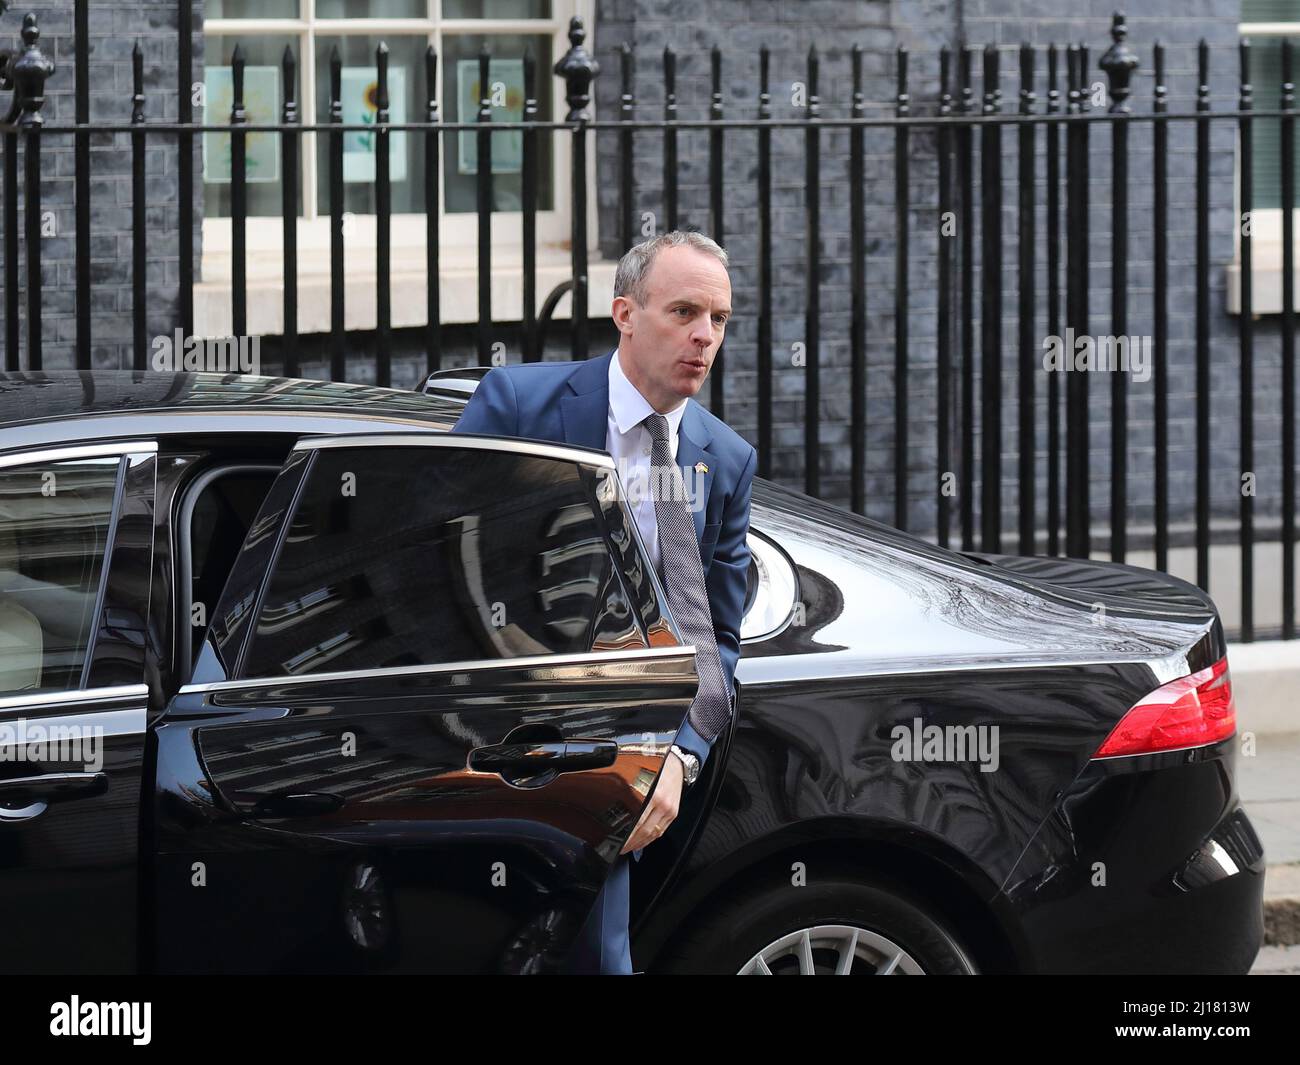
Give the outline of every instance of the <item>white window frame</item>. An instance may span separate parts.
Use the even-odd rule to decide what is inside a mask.
[[[567,52],[569,18],[580,15],[588,32],[584,47],[594,52],[594,0],[551,0],[550,19],[442,19],[441,0],[427,0],[426,18],[315,18],[315,0],[299,0],[300,18],[206,18],[203,34],[238,39],[260,36],[296,36],[300,111],[304,124],[313,121],[317,87],[314,41],[319,36],[421,36],[435,47],[441,64],[444,35],[552,34],[554,62]],[[297,220],[299,333],[330,331],[329,217],[317,211],[317,133],[305,132],[301,135],[302,213]],[[440,321],[449,324],[477,322],[477,212],[447,212],[440,173],[438,179],[440,299]],[[278,215],[245,219],[248,334],[283,334],[283,221]],[[537,211],[537,313],[550,290],[571,276],[571,135],[558,129],[553,138],[552,167],[553,209]],[[391,315],[394,329],[427,324],[426,214],[392,213],[390,233]],[[232,334],[232,219],[203,217],[202,281],[194,285],[196,336],[224,336]],[[346,224],[345,328],[350,331],[377,328],[377,215],[351,213]],[[522,211],[494,211],[491,220],[492,262],[492,317],[497,322],[522,320]],[[606,314],[611,300],[615,264],[601,262],[597,244],[594,133],[589,133],[587,176],[589,279],[589,315]],[[538,78],[553,77],[554,119],[561,120],[567,111],[563,82],[539,64]],[[449,120],[441,75],[434,90],[443,122]],[[554,311],[556,319],[570,316],[573,299],[566,295]],[[444,154],[455,140],[443,136]]]
[[[1251,277],[1251,317],[1282,313],[1283,292],[1282,261],[1283,246],[1282,235],[1282,208],[1252,208],[1250,221],[1252,262]],[[1226,312],[1236,316],[1241,314],[1240,280],[1241,276],[1241,225],[1234,224],[1233,258],[1225,269]],[[1300,38],[1300,21],[1292,22],[1244,22],[1239,24],[1239,37],[1252,39],[1282,37]],[[1300,208],[1293,208],[1295,247],[1294,305],[1300,309]],[[1234,147],[1234,219],[1241,220],[1241,152],[1239,138]],[[1271,110],[1277,108],[1277,101],[1262,103],[1257,98],[1256,106]],[[1300,70],[1293,72],[1300,83]],[[1296,177],[1300,189],[1300,171]]]

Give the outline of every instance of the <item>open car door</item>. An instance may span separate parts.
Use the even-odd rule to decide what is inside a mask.
[[[306,439],[291,453],[249,531],[200,651],[192,682],[180,690],[156,731],[156,962],[162,971],[296,971],[546,972],[558,970],[639,815],[697,688],[692,647],[681,646],[607,454],[557,445],[436,433],[401,433]]]

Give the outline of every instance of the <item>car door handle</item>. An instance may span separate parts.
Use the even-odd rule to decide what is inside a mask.
[[[52,803],[100,796],[108,790],[108,774],[101,772],[76,772],[43,774],[35,776],[0,779],[0,817],[0,821],[14,821],[29,820],[40,815]],[[20,808],[13,804],[21,804]]]
[[[557,741],[533,741],[507,742],[477,748],[470,752],[469,767],[474,771],[499,773],[508,778],[524,775],[530,776],[587,770],[613,765],[617,758],[618,746],[615,741],[581,740]]]
[[[569,772],[607,767],[614,764],[618,755],[618,745],[615,741],[592,740],[568,740],[564,754],[562,771]]]

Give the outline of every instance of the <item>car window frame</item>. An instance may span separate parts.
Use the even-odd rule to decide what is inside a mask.
[[[151,477],[156,467],[158,441],[151,439],[131,439],[44,446],[33,449],[14,449],[0,453],[0,472],[30,466],[74,462],[80,459],[117,458],[114,494],[88,640],[77,687],[57,690],[0,692],[0,715],[7,715],[9,711],[36,706],[78,705],[95,702],[107,702],[106,714],[121,709],[120,704],[147,697],[147,664],[142,662],[142,673],[137,683],[92,685],[95,659],[94,653],[99,637],[114,565],[123,566],[115,550],[118,546],[118,531],[133,469],[142,463],[152,462]],[[148,592],[142,599],[143,622],[148,623]]]
[[[263,545],[264,562],[246,561],[247,540],[233,566],[200,651],[182,691],[189,692],[368,676],[475,670],[543,664],[618,661],[695,652],[672,617],[665,592],[625,498],[613,458],[607,452],[526,438],[504,438],[439,430],[383,431],[305,436],[295,442],[263,505],[280,505],[277,494],[283,497],[284,509],[272,541]],[[247,677],[243,675],[259,615],[287,535],[313,470],[315,456],[324,449],[370,447],[423,447],[501,451],[521,457],[541,457],[607,470],[613,498],[605,501],[617,506],[632,537],[631,549],[648,579],[649,595],[639,598],[619,558],[611,553],[610,560],[645,639],[646,647],[498,658],[465,659],[454,662],[335,671],[276,677]],[[228,626],[228,597],[241,586],[251,584],[253,566],[261,567],[251,602],[234,623],[243,631],[236,634],[226,627],[224,640],[214,635],[219,625]],[[204,679],[194,679],[202,662]],[[264,514],[260,510],[253,527],[260,525]],[[654,617],[648,625],[644,609]]]
[[[272,485],[283,469],[283,464],[243,462],[215,465],[196,474],[181,490],[181,503],[177,511],[176,546],[173,576],[175,590],[173,615],[175,622],[172,638],[176,673],[185,683],[192,677],[195,661],[191,632],[193,547],[192,542],[192,521],[197,500],[205,489],[224,476],[242,473],[269,473]],[[210,614],[204,629],[210,628],[213,618]],[[214,615],[220,600],[210,605]],[[226,576],[227,583],[234,570],[234,565]]]

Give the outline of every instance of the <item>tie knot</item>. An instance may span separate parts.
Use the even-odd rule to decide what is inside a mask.
[[[668,429],[668,424],[665,416],[658,413],[652,413],[643,420],[653,442],[666,442],[669,436]]]

